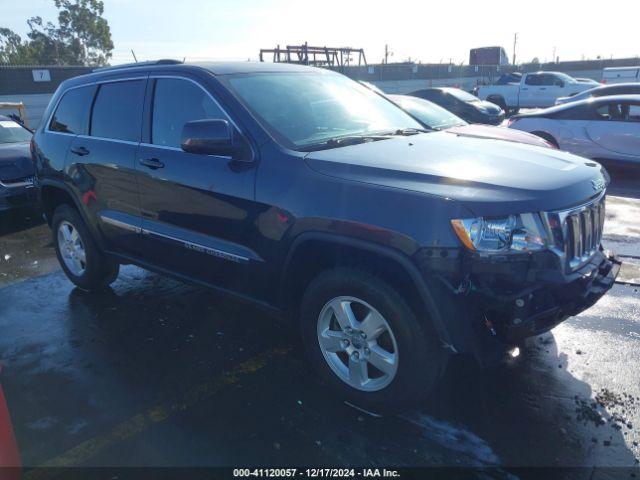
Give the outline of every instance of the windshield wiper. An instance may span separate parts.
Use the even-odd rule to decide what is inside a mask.
[[[353,135],[334,137],[318,143],[302,146],[301,149],[305,151],[312,151],[358,144],[381,140],[389,138],[389,134],[379,134],[371,135]]]
[[[397,129],[392,131],[386,132],[382,135],[399,136],[406,136],[415,135],[421,133],[427,133],[435,130],[431,128],[403,128],[401,129]]]

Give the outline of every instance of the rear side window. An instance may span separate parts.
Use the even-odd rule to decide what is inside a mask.
[[[55,132],[74,134],[87,134],[88,114],[95,90],[95,86],[87,86],[73,89],[68,91],[63,95],[49,124],[49,130]]]
[[[156,145],[175,147],[179,148],[181,144],[181,135],[184,124],[190,121],[205,119],[229,119],[207,93],[197,85],[187,80],[166,78],[156,80],[152,120],[151,142]]]
[[[128,141],[139,141],[145,85],[145,80],[135,80],[101,84],[99,88],[94,105],[91,118],[91,136]]]

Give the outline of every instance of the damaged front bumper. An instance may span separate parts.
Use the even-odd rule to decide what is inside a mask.
[[[501,341],[508,344],[517,344],[526,338],[544,333],[563,321],[587,309],[597,302],[614,284],[620,269],[621,262],[616,256],[599,250],[588,263],[561,282],[539,281],[516,290],[512,289],[507,295],[486,284],[474,292],[474,302],[484,314],[484,327],[488,333],[495,336]]]
[[[507,255],[473,255],[458,249],[425,249],[414,257],[432,294],[447,332],[439,332],[447,346],[455,352],[472,354],[484,365],[490,364],[501,357],[505,350],[521,343],[525,339],[548,331],[561,322],[591,307],[614,285],[621,263],[615,256],[599,248],[584,265],[573,271],[567,270],[554,253],[547,251]]]

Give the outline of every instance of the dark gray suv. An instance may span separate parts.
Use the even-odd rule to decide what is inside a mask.
[[[259,63],[216,63],[193,65],[163,61],[104,69],[64,82],[56,93],[34,138],[33,153],[37,165],[42,200],[62,268],[77,286],[90,291],[115,281],[120,264],[129,263],[207,286],[232,297],[249,301],[300,330],[311,361],[327,383],[355,404],[378,412],[402,409],[424,397],[433,388],[452,354],[471,354],[486,364],[526,338],[541,333],[592,305],[612,286],[620,265],[600,247],[608,176],[600,164],[554,150],[482,138],[468,138],[427,130],[390,101],[338,73],[301,66]]]

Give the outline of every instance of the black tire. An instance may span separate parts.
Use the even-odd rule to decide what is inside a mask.
[[[535,131],[530,133],[537,136],[545,140],[553,145],[558,149],[559,145],[556,139],[550,134],[546,132],[540,131]]]
[[[397,413],[415,405],[428,396],[444,372],[448,357],[428,319],[419,320],[402,296],[380,277],[368,270],[352,267],[337,267],[319,274],[310,284],[303,295],[301,307],[301,329],[302,337],[309,359],[323,380],[340,395],[356,406],[375,413]],[[393,379],[387,386],[376,391],[362,391],[343,381],[330,367],[321,350],[317,331],[320,313],[329,300],[342,296],[356,297],[363,300],[376,309],[384,318],[393,332],[398,352],[397,370]]]
[[[492,103],[496,105],[502,109],[505,113],[505,115],[508,114],[508,108],[504,99],[505,98],[499,97],[489,97],[488,96],[487,101]]]
[[[108,258],[100,251],[77,210],[65,203],[56,208],[52,220],[53,242],[58,260],[67,277],[78,287],[87,291],[101,290],[115,281],[119,272],[119,264]],[[62,221],[70,224],[76,229],[84,247],[86,262],[84,272],[79,275],[72,272],[63,259],[58,239],[58,231]]]

